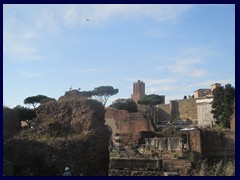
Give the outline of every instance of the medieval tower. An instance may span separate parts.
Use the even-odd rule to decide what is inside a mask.
[[[138,81],[133,83],[133,94],[131,95],[131,99],[135,102],[137,103],[141,98],[145,96],[145,83],[142,81],[138,80]]]

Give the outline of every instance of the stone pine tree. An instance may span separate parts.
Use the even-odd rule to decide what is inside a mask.
[[[32,96],[28,97],[24,100],[24,104],[31,105],[32,105],[34,109],[40,104],[51,100],[55,100],[52,98],[48,97],[44,95],[39,95],[35,96]]]
[[[111,86],[99,86],[101,87],[96,87],[92,92],[93,95],[96,96],[97,100],[99,100],[105,108],[105,104],[106,105],[108,98],[109,100],[109,97],[114,95],[118,93],[120,91],[117,89],[115,89]]]
[[[156,105],[164,103],[164,97],[162,96],[157,95],[153,94],[149,95],[147,95],[143,97],[143,98],[138,101],[138,104],[143,105],[146,107],[147,107],[147,109],[145,113],[147,117],[151,120],[153,127],[156,128],[155,125],[155,123],[157,123],[158,108],[156,108]]]
[[[234,101],[235,93],[235,89],[230,84],[226,84],[225,87],[226,88],[219,86],[221,87],[217,87],[213,92],[213,94],[212,111],[214,119],[216,119],[216,123],[223,126],[224,127],[229,128],[230,126],[230,118],[233,112],[233,109],[232,109]]]

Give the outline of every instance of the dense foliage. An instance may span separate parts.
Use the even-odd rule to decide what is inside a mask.
[[[110,106],[110,107],[120,110],[126,110],[131,113],[132,112],[136,112],[138,111],[137,106],[137,104],[130,98],[126,99],[122,98],[120,98],[114,101],[113,102]]]
[[[213,110],[211,111],[213,114],[214,119],[216,119],[216,123],[225,127],[229,128],[230,126],[230,120],[231,116],[233,113],[233,107],[235,95],[235,88],[230,85],[231,84],[226,84],[225,87],[217,87],[213,92],[213,101],[212,106]]]
[[[147,95],[143,97],[143,98],[138,101],[138,104],[148,105],[153,106],[155,105],[164,103],[164,97],[162,96],[157,95],[153,94],[149,95]]]
[[[13,108],[13,110],[17,113],[18,117],[18,118],[20,121],[29,120],[36,118],[36,114],[34,110],[32,109],[30,109],[19,105]]]

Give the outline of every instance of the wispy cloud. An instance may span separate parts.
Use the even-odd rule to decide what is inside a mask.
[[[198,69],[200,70],[195,70],[190,73],[190,76],[193,77],[203,77],[209,75],[207,74],[209,73],[204,70]]]
[[[91,25],[97,25],[115,20],[120,18],[124,18],[133,21],[137,20],[138,22],[140,18],[146,17],[158,21],[174,20],[179,19],[182,14],[195,6],[193,5],[188,5],[158,4],[160,5],[152,4],[83,4],[75,5],[77,4],[71,5],[54,5],[54,9],[54,11],[52,7],[53,5],[43,6],[42,14],[39,20],[39,26],[48,25],[52,27],[58,25],[55,23],[60,23],[62,22],[69,26],[76,25],[89,25],[89,22],[86,21],[87,18],[91,20],[95,23],[91,23]]]
[[[170,63],[162,65],[158,66],[157,65],[157,69],[163,71],[167,71],[171,73],[185,76],[190,77],[196,77],[194,78],[207,76],[211,73],[200,67],[199,65],[202,65],[206,63],[206,59],[209,57],[216,56],[217,54],[214,50],[198,47],[200,48],[185,48],[178,51],[178,54],[173,57],[170,57],[168,62]]]
[[[168,32],[166,29],[152,28],[148,30],[144,33],[149,37],[154,38],[161,38],[169,36],[168,35],[167,31]]]
[[[150,79],[144,78],[143,81],[150,86],[154,85],[167,84],[171,84],[177,81],[176,80],[175,78],[170,78],[156,79]]]
[[[73,4],[67,5],[10,5],[4,6],[4,23],[3,34],[4,38],[3,47],[4,52],[13,56],[17,59],[28,60],[37,60],[46,58],[43,52],[41,52],[35,41],[43,38],[47,38],[51,35],[61,32],[63,27],[66,28],[70,28],[78,26],[96,26],[120,19],[124,19],[132,21],[140,21],[144,17],[160,22],[168,20],[172,21],[178,19],[185,12],[192,8],[194,5],[184,5],[160,4],[158,5],[144,4]],[[167,35],[162,30],[152,29],[147,34],[153,37],[161,37]],[[20,19],[12,9],[17,10],[17,13],[20,14]],[[85,20],[90,18],[90,22]],[[29,15],[24,16],[25,12]]]
[[[79,70],[79,72],[86,73],[100,73],[105,71],[103,69],[99,69],[95,68],[96,69],[92,68],[88,68],[90,69],[85,69]]]
[[[195,65],[204,63],[200,59],[190,60],[183,58],[178,58],[174,60],[174,63],[172,63],[169,65],[158,66],[157,69],[162,71],[166,70],[174,74],[183,75],[185,75],[191,77],[202,77],[207,75],[207,72],[201,69],[194,69],[196,68]]]
[[[37,71],[25,70],[19,70],[19,74],[24,77],[27,78],[37,78],[42,76],[45,74],[42,72]]]
[[[211,85],[215,83],[221,83],[223,85],[227,84],[228,83],[229,83],[234,86],[235,86],[235,79],[219,79],[215,80],[211,80],[199,82],[188,85],[185,87],[188,91],[188,89],[193,89],[193,88],[197,89],[202,88],[210,88]]]
[[[44,59],[48,57],[41,56],[37,48],[32,46],[26,42],[25,42],[22,40],[14,40],[10,42],[5,42],[3,46],[4,46],[4,52],[10,56],[13,60],[18,61],[34,61]]]
[[[104,69],[98,68],[81,68],[83,69],[79,68],[73,68],[69,69],[69,71],[75,74],[90,74],[88,73],[93,74],[98,74],[104,72]]]
[[[48,57],[41,54],[43,53],[40,52],[38,47],[35,42],[37,38],[37,34],[32,29],[31,31],[25,28],[21,29],[22,28],[19,29],[15,28],[14,30],[9,27],[9,30],[7,24],[3,29],[3,49],[4,53],[10,57],[15,61],[34,61],[44,59]]]
[[[166,92],[167,90],[167,92],[172,90],[176,87],[173,85],[161,84],[163,85],[155,86],[151,86],[147,85],[146,88],[146,93],[149,94],[156,94],[154,93],[160,94],[158,93],[162,94],[165,94]]]

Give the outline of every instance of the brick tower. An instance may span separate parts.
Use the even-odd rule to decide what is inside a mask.
[[[137,103],[138,101],[139,100],[143,97],[145,96],[145,83],[142,81],[138,80],[138,81],[133,83],[133,94],[131,95],[131,99],[135,102]]]

